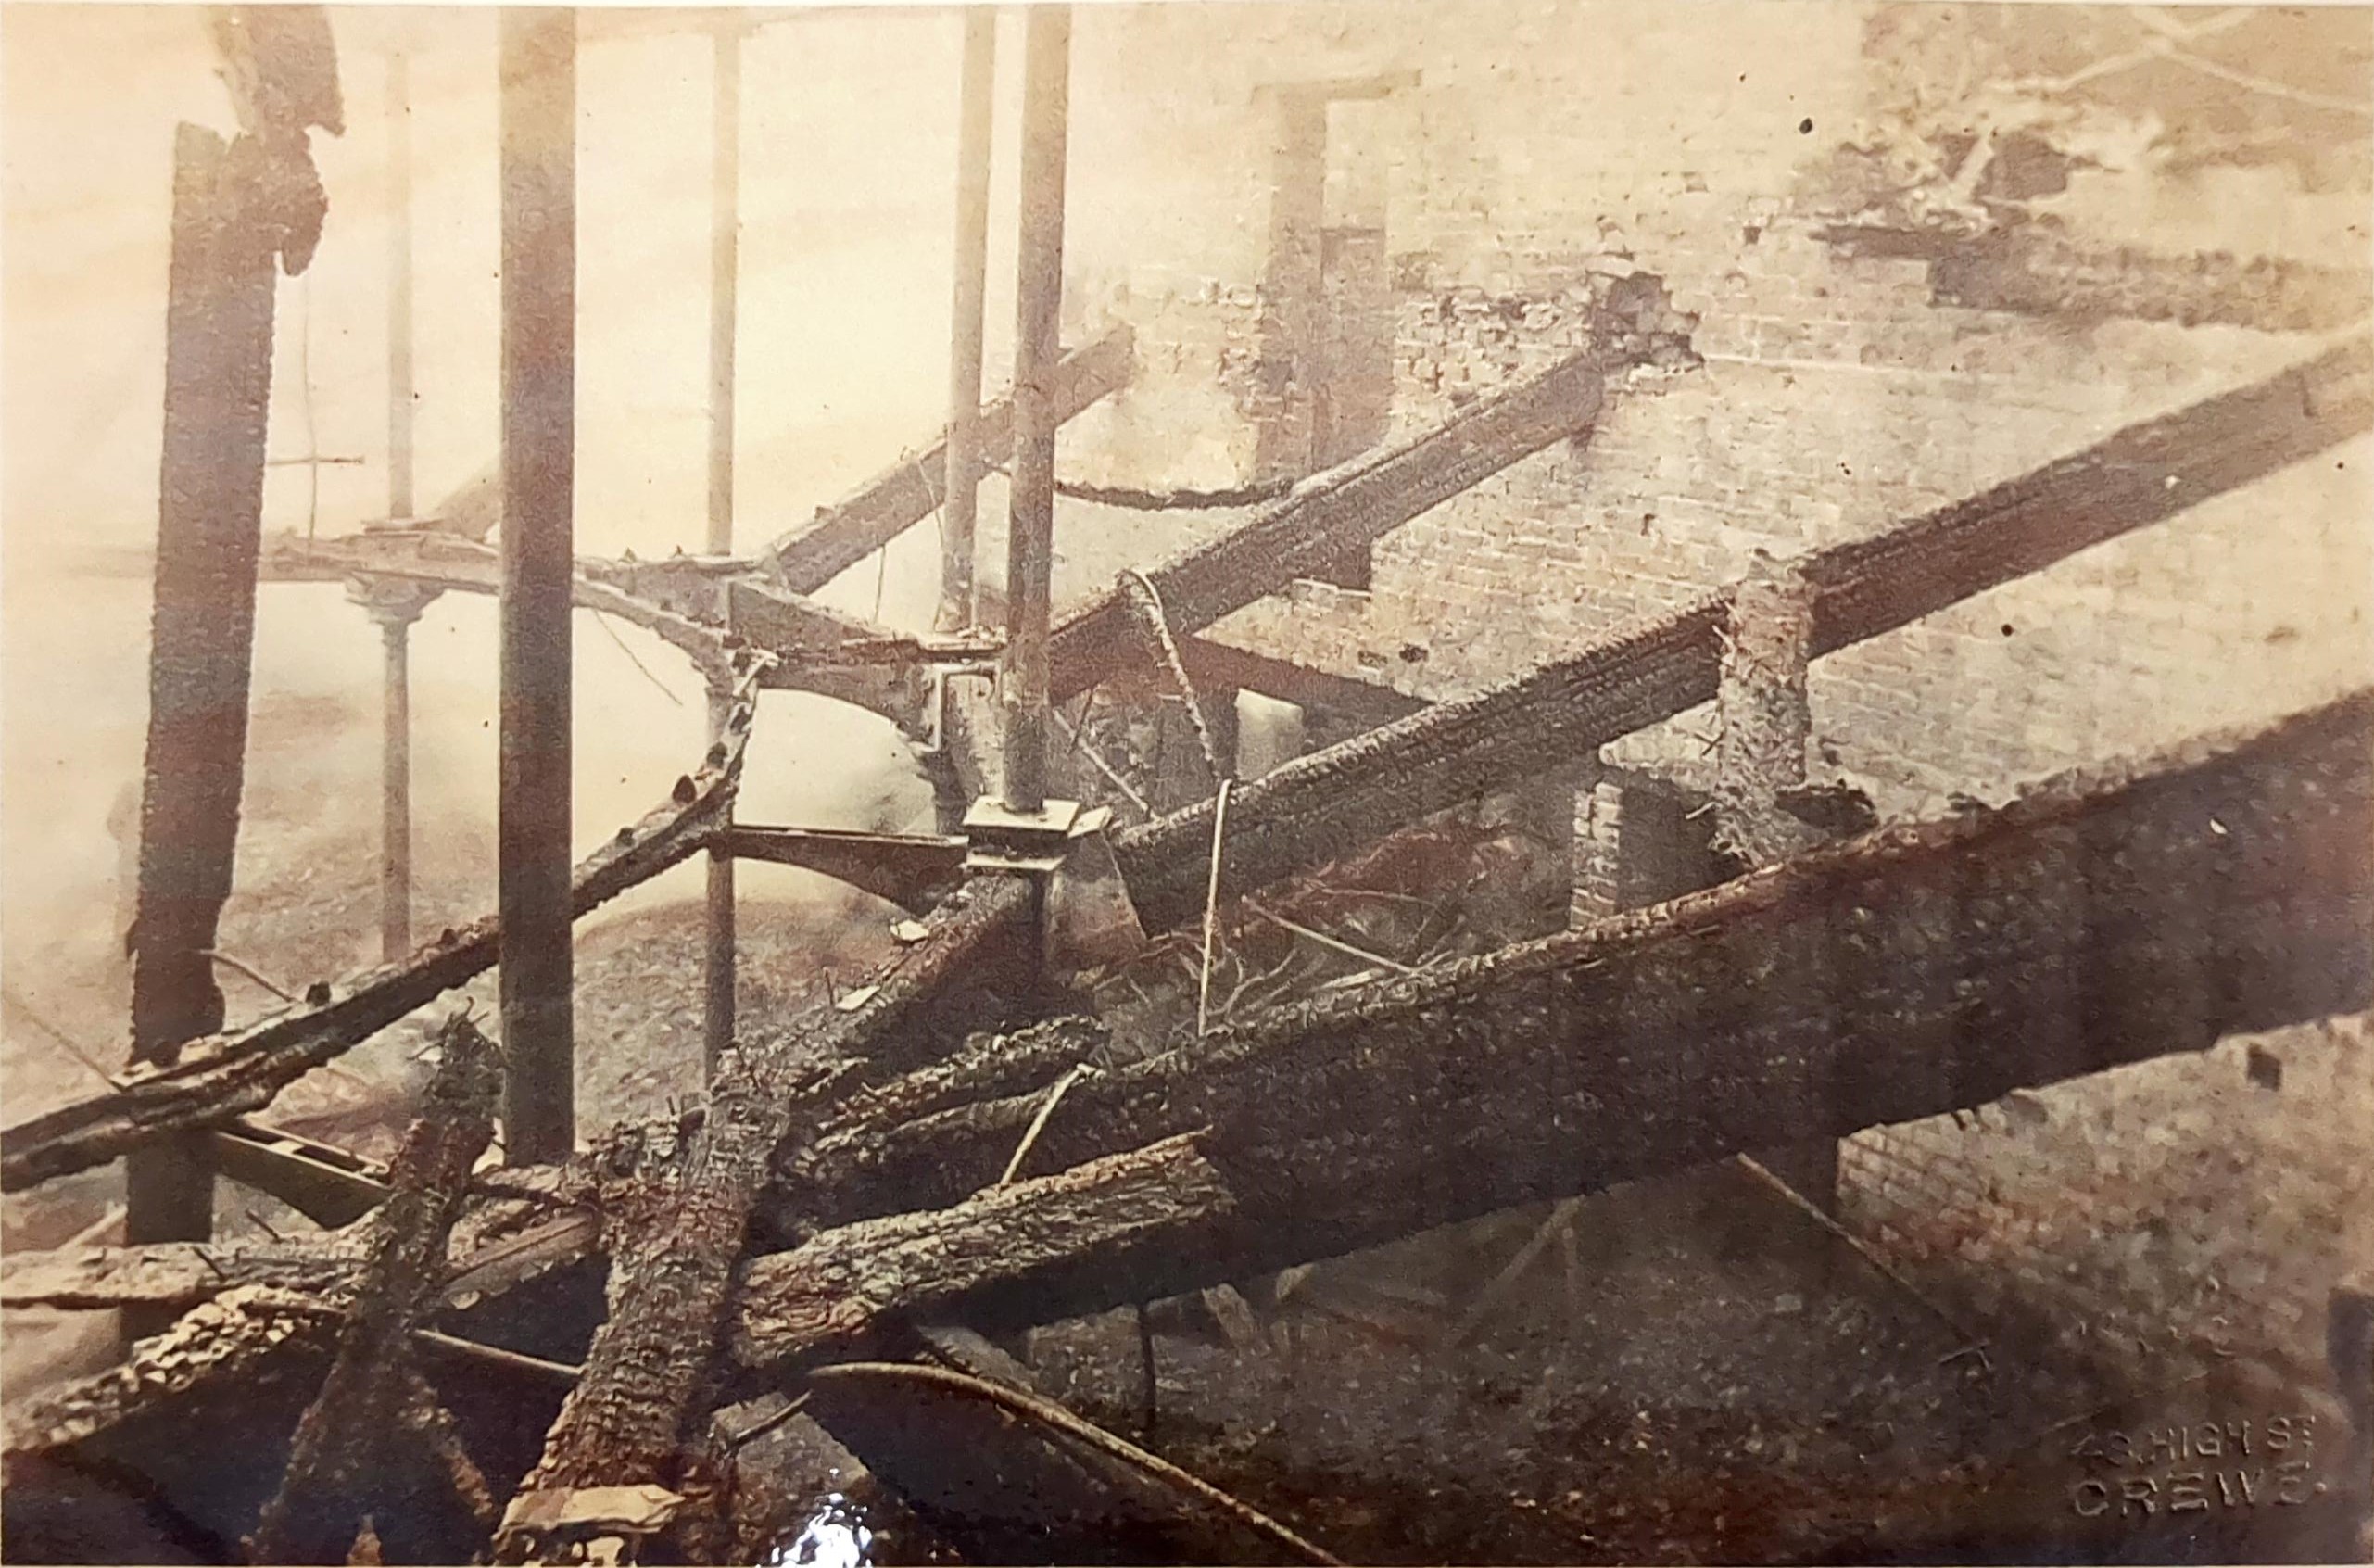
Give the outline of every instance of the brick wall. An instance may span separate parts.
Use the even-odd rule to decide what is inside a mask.
[[[1256,447],[1267,214],[1277,164],[1259,84],[1403,69],[1419,79],[1368,117],[1364,133],[1385,139],[1387,241],[1395,277],[1393,430],[1404,433],[1580,344],[1588,310],[1645,274],[1696,317],[1699,371],[1640,375],[1616,392],[1587,449],[1547,451],[1386,538],[1366,597],[1256,604],[1224,626],[1223,636],[1434,696],[1459,693],[1726,583],[1752,548],[1785,553],[1872,532],[2315,351],[2309,335],[2122,321],[2075,322],[1938,306],[1924,259],[1849,255],[1816,237],[1837,214],[1836,149],[1898,80],[1863,57],[1867,7],[1491,4],[1446,6],[1147,8],[1086,14],[1079,75],[1133,95],[1084,112],[1083,128],[1126,120],[1135,182],[1084,172],[1075,267],[1089,320],[1131,320],[1149,356],[1143,383],[1073,431],[1066,453],[1088,476],[1206,486],[1250,474]],[[2075,762],[2311,702],[2365,676],[2370,552],[2361,516],[2374,447],[2364,443],[2163,525],[1816,667],[1815,722],[1837,760],[1899,811],[1962,790],[1986,795]],[[2259,169],[2263,206],[2231,203],[2222,241],[2244,255],[2276,243],[2321,253],[2355,192],[2305,198],[2284,173]],[[1637,761],[1694,751],[1689,720],[1623,748]],[[1117,559],[1146,535],[1098,529]],[[1197,71],[1149,71],[1146,61],[1194,57]],[[2288,194],[2282,225],[2254,216]]]
[[[1279,162],[1262,85],[1413,70],[1418,80],[1361,114],[1362,155],[1383,167],[1395,435],[1581,347],[1594,310],[1649,289],[1690,317],[1698,366],[1626,372],[1588,443],[1547,449],[1382,540],[1364,592],[1302,583],[1221,623],[1222,639],[1435,699],[1461,694],[1727,585],[1759,548],[1781,557],[1875,532],[2318,351],[2317,334],[1973,308],[1945,301],[1926,259],[1864,253],[1827,241],[1891,115],[1940,95],[1918,72],[1976,57],[2051,74],[2071,67],[1989,8],[1920,8],[1924,53],[1887,55],[1879,6],[1458,4],[1091,9],[1080,19],[1077,145],[1126,146],[1130,182],[1092,167],[1075,179],[1074,270],[1083,322],[1130,321],[1147,358],[1140,384],[1066,433],[1066,466],[1103,481],[1210,486],[1249,477],[1278,425],[1269,237]],[[1845,1150],[1845,1213],[1904,1261],[2050,1306],[2067,1331],[2273,1348],[2312,1362],[2325,1287],[2374,1258],[2374,1234],[2329,1220],[2368,1117],[2364,1030],[2353,1021],[2138,1069],[1970,1116],[1865,1133]],[[2368,530],[2374,441],[2363,440],[1813,666],[1815,775],[1861,784],[1888,816],[1941,810],[1957,791],[1991,799],[2060,768],[2311,705],[2374,674],[2374,531]],[[2089,121],[2089,159],[2038,209],[2077,248],[2155,244],[2253,261],[2363,265],[2366,172],[2258,161],[2122,167]],[[1654,896],[1704,858],[1682,811],[1617,772],[1576,801],[1577,917]],[[1129,519],[1081,512],[1063,567],[1082,586],[1226,524],[1228,517]],[[1701,710],[1609,749],[1618,767],[1684,776],[1706,755],[1713,715]],[[2187,77],[2121,79],[2118,110],[2152,109],[2198,145]],[[2241,1065],[2254,1046],[2287,1057],[2285,1088],[2257,1088]],[[2052,49],[2132,25],[2109,14],[2056,32]]]

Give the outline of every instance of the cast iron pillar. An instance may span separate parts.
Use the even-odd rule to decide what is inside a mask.
[[[383,639],[383,817],[381,941],[383,959],[392,964],[410,953],[411,880],[410,775],[409,630],[437,595],[437,590],[398,579],[378,578],[352,580],[347,588],[348,600],[362,608],[379,628]]]
[[[413,341],[412,172],[409,58],[400,46],[386,60],[387,212],[388,516],[391,522],[410,521],[414,511]]]
[[[1059,360],[1070,20],[1068,6],[1042,5],[1030,7],[1026,25],[1012,463],[1007,584],[1008,635],[1003,691],[1005,809],[1033,816],[1045,806],[1046,721],[1049,686],[1048,642],[1055,437],[1059,421],[1051,386]]]
[[[734,548],[734,513],[740,141],[741,24],[731,17],[721,22],[713,38],[712,257],[710,331],[710,402],[707,551],[713,556],[730,556]],[[736,885],[734,858],[727,850],[712,848],[706,866],[703,1043],[705,1071],[713,1079],[720,1057],[731,1045],[736,1026]],[[708,693],[710,741],[723,741],[731,703],[731,689],[713,682]]]
[[[575,18],[567,10],[507,8],[500,13],[501,651],[499,829],[501,1009],[507,1068],[504,1106],[505,1158],[514,1165],[562,1161],[574,1152],[573,976],[570,891],[572,582],[575,229]]]
[[[941,595],[935,624],[943,631],[972,626],[977,617],[975,554],[979,449],[979,419],[982,373],[996,21],[995,9],[978,5],[966,7],[960,95],[950,370],[950,408],[943,490]]]

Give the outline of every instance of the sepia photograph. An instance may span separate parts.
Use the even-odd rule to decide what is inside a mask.
[[[2354,1563],[2374,1554],[2374,7],[1892,0],[1105,0],[710,7],[4,3],[0,50],[0,1562],[611,1565]]]

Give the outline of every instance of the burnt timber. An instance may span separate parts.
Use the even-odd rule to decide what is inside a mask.
[[[819,509],[814,518],[775,540],[761,558],[761,566],[779,587],[797,594],[814,593],[849,567],[870,557],[941,504],[948,475],[947,442],[942,439],[885,472],[840,502]],[[1127,327],[1115,327],[1061,358],[1044,394],[1059,424],[1127,385],[1134,369],[1134,342]],[[1011,446],[1015,406],[1009,397],[983,406],[967,434],[975,458],[971,478],[976,483],[995,466],[994,454]]]
[[[2202,742],[2154,762],[2049,780],[2001,809],[1880,829],[1710,890],[1474,960],[1377,982],[1078,1081],[1039,1137],[1033,1161],[1058,1170],[1190,1132],[1236,1200],[1193,1245],[1174,1239],[1136,1279],[1082,1278],[1075,1296],[1042,1282],[1058,1317],[1254,1274],[1530,1201],[1568,1195],[1797,1137],[1827,1137],[1990,1101],[2009,1092],[2162,1054],[2204,1049],[2225,1034],[2364,1007],[2374,992],[2374,694],[2361,694],[2245,739]],[[825,1135],[791,1165],[776,1201],[810,1221],[857,1221],[926,1195],[951,1204],[994,1181],[1044,1094],[1004,1087],[987,1097]]]
[[[1261,429],[1251,485],[1143,489],[1058,479],[1057,433],[1141,373],[1125,326],[1062,352],[1062,327],[1107,313],[1067,294],[1062,246],[1071,17],[1058,5],[1028,19],[1014,395],[979,406],[987,95],[966,120],[948,434],[747,560],[732,552],[741,24],[716,18],[708,524],[703,553],[653,563],[575,557],[575,16],[521,12],[502,31],[501,481],[422,522],[401,479],[386,526],[260,552],[259,499],[274,256],[300,272],[319,234],[319,181],[276,192],[270,248],[236,234],[236,299],[194,300],[179,210],[131,1074],[0,1137],[0,1187],[13,1192],[120,1157],[132,1168],[126,1245],[10,1260],[0,1300],[183,1315],[116,1370],[10,1414],[9,1465],[143,1473],[153,1497],[196,1491],[199,1556],[753,1561],[787,1537],[748,1534],[727,1402],[800,1410],[863,1450],[906,1383],[974,1400],[989,1471],[1029,1422],[1096,1449],[1099,1432],[978,1334],[1134,1308],[1146,1435],[1161,1402],[1149,1305],[1200,1301],[1233,1353],[1292,1352],[1244,1294],[1371,1247],[1549,1216],[1434,1347],[1461,1350],[1509,1278],[1549,1256],[1586,1195],[1782,1146],[1827,1153],[1837,1138],[2374,1005],[2374,692],[2032,786],[2011,803],[1872,828],[1867,796],[1811,782],[1807,665],[2374,430],[2374,348],[2357,339],[1936,511],[1732,581],[1686,571],[1702,599],[1646,624],[1582,626],[1556,660],[1465,700],[1438,702],[1214,641],[1226,617],[1307,577],[1359,592],[1381,537],[1561,442],[1593,485],[1603,413],[1704,360],[1658,273],[1612,247],[1560,300],[1421,298],[1436,260],[1328,222],[1328,101],[1414,92],[1417,73],[1254,89],[1277,113],[1269,282],[1224,307],[1256,312],[1257,364],[1224,347],[1219,378],[1239,404],[1307,404]],[[245,731],[196,732],[193,703],[245,702],[257,579],[339,580],[412,613],[446,590],[501,595],[501,912],[411,950],[400,646],[388,639],[383,961],[226,1031],[208,944],[229,886]],[[606,898],[705,854],[703,1095],[579,1146],[571,921]],[[656,809],[573,867],[569,847],[572,609],[623,617],[688,654],[708,689],[707,751]],[[1558,935],[1520,855],[1571,871],[1565,799],[1601,747],[1714,700],[1715,792],[1659,778],[1717,821],[1633,907]],[[734,815],[761,689],[802,689],[890,718],[915,746],[953,832],[932,837],[738,825]],[[2256,315],[2227,309],[2243,273],[2079,256],[2047,239],[1929,257],[1931,301],[2062,315],[2330,329],[2364,316],[2357,273],[2284,273]],[[392,1170],[242,1120],[300,1076],[499,963],[508,1068],[462,1015]],[[901,905],[886,960],[811,1005],[736,1012],[735,858],[815,866]],[[1510,351],[1434,371],[1448,417],[1385,439],[1401,371],[1330,359],[1301,291],[1328,246],[1395,269],[1383,297],[1433,325],[1472,308]],[[1151,512],[1258,509],[1054,617],[1056,497]],[[1245,896],[1292,878],[1303,902],[1445,840],[1459,892],[1418,927],[1299,924]],[[943,506],[942,598],[930,633],[878,626],[814,598]],[[309,1242],[217,1247],[197,1172],[262,1187],[308,1160],[326,1182]],[[1340,741],[1238,787],[1231,699],[1250,689],[1310,706]],[[1074,741],[1147,820],[1113,841],[1049,773],[1048,705],[1083,694]],[[1007,475],[1009,565],[1001,627],[976,626],[971,489]],[[242,70],[274,30],[242,13],[219,20],[234,95],[292,86]],[[918,1465],[879,1466],[921,1511],[938,1459],[974,1460],[926,1418]],[[1197,989],[1193,1030],[1138,986],[1130,967],[1183,967]],[[2364,1312],[2335,1311],[2333,1365],[2364,1368]],[[1105,1434],[1105,1452],[1141,1487],[1170,1461]],[[218,444],[193,436],[191,395],[229,411]],[[267,124],[278,180],[308,128]],[[390,396],[412,397],[409,343],[390,346]],[[1216,956],[1242,976],[1206,1029]],[[1795,816],[1825,787],[1864,816]],[[510,1171],[483,1173],[499,1098]],[[967,86],[988,73],[987,32],[968,27]],[[185,130],[181,186],[214,145]],[[1276,459],[1305,422],[1301,479]],[[211,331],[223,365],[178,352]],[[1204,767],[1175,764],[1182,716]]]
[[[494,965],[499,924],[491,915],[458,931],[443,932],[398,964],[377,966],[328,983],[326,997],[282,1008],[246,1029],[194,1043],[171,1067],[127,1072],[118,1089],[19,1125],[0,1146],[0,1189],[15,1190],[103,1161],[161,1135],[219,1127],[246,1112],[263,1108],[281,1087]],[[747,678],[725,754],[688,777],[684,799],[673,800],[623,828],[578,866],[573,880],[573,907],[581,915],[701,850],[733,794],[747,742],[751,706]]]
[[[1801,569],[1815,592],[1812,652],[1831,652],[2186,509],[2374,427],[2374,348],[2353,342],[2263,382],[2125,429],[2084,450],[1867,540],[1819,551]],[[1716,596],[1680,614],[1621,635],[1477,697],[1433,706],[1288,764],[1235,791],[1222,861],[1222,890],[1237,894],[1339,854],[1407,824],[1680,713],[1716,695],[1726,596]],[[337,1018],[266,1019],[241,1048],[209,1042],[164,1082],[195,1084],[208,1061],[243,1094],[256,1072],[273,1089],[479,970],[492,960],[492,939],[458,942],[459,955],[431,946],[391,972],[357,975]],[[157,1124],[180,1129],[259,1107],[268,1098],[216,1105],[198,1088],[145,1090],[136,1075],[133,1087],[77,1103],[0,1134],[0,1188],[10,1190],[110,1157],[149,1136],[131,1105],[176,1104],[185,1115]],[[1118,836],[1115,848],[1133,902],[1148,929],[1176,923],[1200,906],[1213,811],[1207,802]],[[704,847],[688,807],[663,808],[637,828],[635,864],[608,845],[580,873],[593,904]],[[721,635],[687,617],[650,608],[644,613],[726,659]],[[286,1058],[276,1068],[246,1061],[267,1053]]]
[[[1078,1082],[1040,1135],[1031,1163],[1061,1174],[994,1187],[1050,1077],[1092,1044],[1094,1031],[1060,1022],[860,1095],[793,1166],[779,1199],[825,1230],[796,1249],[749,1261],[730,1346],[752,1370],[865,1346],[899,1309],[952,1312],[992,1327],[1084,1312],[1304,1261],[1531,1199],[1566,1195],[1793,1136],[1834,1136],[2170,1052],[2203,1049],[2222,1034],[2367,1006],[2374,988],[2374,694],[2361,694],[2250,736],[2213,738],[2146,763],[2056,778],[1999,810],[1880,829],[1719,887],[1553,938],[1308,1005]],[[243,1367],[260,1355],[275,1296],[242,1283],[221,1298],[208,1365]],[[11,1446],[56,1446],[114,1424],[99,1415],[45,1420]],[[1792,993],[1840,999],[1774,1013],[1760,976],[1783,971],[1824,979]],[[1298,1108],[1332,1098],[1361,1114],[1316,1123]],[[1147,1187],[1145,1171],[1176,1167],[1193,1177]]]
[[[2090,448],[1875,537],[1815,552],[1799,564],[1813,592],[1812,653],[1817,657],[1895,628],[2131,530],[2152,524],[2374,428],[2374,347],[2356,339],[2269,379],[2120,431]],[[1627,631],[1471,699],[1441,704],[1288,764],[1247,785],[1232,799],[1221,875],[1224,891],[1245,891],[1488,790],[1540,772],[1715,698],[1729,595],[1715,595],[1676,614]],[[1207,802],[1122,834],[1116,848],[1147,929],[1177,923],[1201,905],[1214,811]]]
[[[470,1170],[493,1136],[495,1108],[503,1079],[496,1046],[459,1015],[440,1031],[441,1061],[392,1173],[393,1195],[382,1212],[358,1299],[341,1329],[336,1355],[321,1391],[299,1420],[285,1476],[259,1522],[252,1552],[259,1562],[328,1561],[350,1545],[376,1502],[388,1529],[400,1529],[407,1522],[386,1506],[389,1478],[416,1458],[391,1442],[418,1395],[410,1341],[441,1296],[449,1235],[466,1199]]]

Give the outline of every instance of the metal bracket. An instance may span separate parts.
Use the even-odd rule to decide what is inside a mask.
[[[280,1129],[243,1119],[213,1132],[210,1141],[218,1175],[276,1198],[329,1230],[344,1226],[366,1214],[390,1195],[387,1168],[340,1148]]]
[[[1062,866],[1073,840],[1102,829],[1111,816],[1109,807],[1083,812],[1078,801],[1048,800],[1039,814],[1009,812],[995,797],[985,796],[974,802],[961,824],[968,843],[965,869],[1017,872],[1040,876],[1050,875]]]

